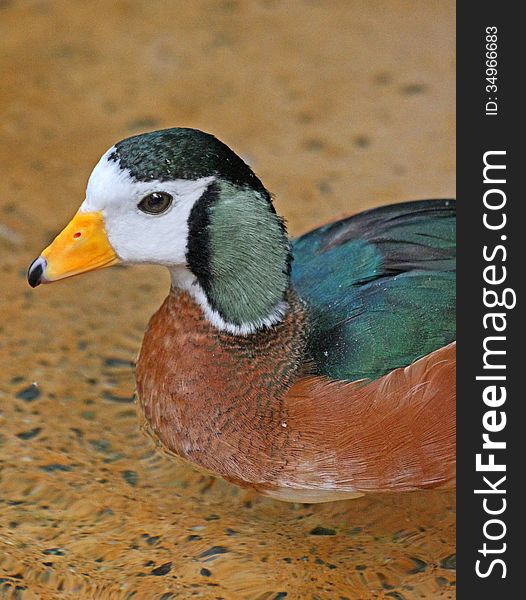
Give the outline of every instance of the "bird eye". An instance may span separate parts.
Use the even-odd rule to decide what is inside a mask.
[[[147,195],[139,202],[138,207],[142,212],[155,215],[165,212],[170,206],[172,202],[172,197],[170,194],[163,192],[154,192]]]

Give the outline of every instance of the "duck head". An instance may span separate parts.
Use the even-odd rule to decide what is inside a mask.
[[[286,294],[289,283],[291,253],[284,224],[274,211],[270,194],[247,164],[229,148],[213,136],[194,129],[175,128],[138,135],[117,143],[103,155],[90,176],[84,201],[71,221],[31,265],[28,272],[28,283],[33,287],[116,264],[154,264],[166,266],[171,271],[172,285],[188,292],[202,308],[205,317],[217,328],[235,334],[247,335],[281,320],[287,309]]]

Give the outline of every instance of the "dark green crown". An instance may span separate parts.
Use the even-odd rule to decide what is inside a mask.
[[[108,159],[118,162],[121,168],[127,170],[136,181],[148,181],[153,179],[163,181],[182,179],[194,180],[210,176],[215,176],[241,187],[250,187],[267,195],[268,193],[259,179],[245,162],[225,144],[212,135],[195,129],[187,128],[171,128],[137,135],[118,142]]]
[[[213,136],[198,130],[186,128],[174,128],[134,136],[117,143],[109,157],[137,181],[167,181],[179,179],[195,180],[211,176],[216,177],[192,208],[188,223],[189,234],[186,259],[188,268],[193,272],[206,295],[210,305],[227,323],[237,326],[266,323],[268,319],[284,301],[289,284],[291,255],[284,222],[275,212],[270,194],[247,164],[226,145]]]

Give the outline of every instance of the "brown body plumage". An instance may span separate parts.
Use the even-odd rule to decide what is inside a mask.
[[[107,151],[92,172],[83,204],[71,222],[29,267],[28,280],[33,287],[120,262],[164,265],[171,271],[171,293],[148,325],[137,367],[138,398],[151,432],[170,451],[228,480],[284,500],[316,502],[380,491],[401,491],[454,485],[455,472],[455,202],[448,200],[426,200],[381,207],[318,228],[290,242],[283,219],[276,214],[269,191],[241,158],[212,135],[184,127],[141,134],[121,141]]]
[[[314,502],[354,496],[373,491],[398,491],[453,486],[455,478],[455,343],[434,352],[405,368],[398,369],[375,381],[347,383],[309,375],[304,339],[306,315],[300,302],[290,294],[292,309],[283,322],[272,328],[247,337],[238,337],[220,332],[204,319],[201,310],[186,293],[173,290],[150,322],[137,364],[137,381],[140,404],[150,428],[168,450],[241,486],[254,488],[265,494],[286,500]]]

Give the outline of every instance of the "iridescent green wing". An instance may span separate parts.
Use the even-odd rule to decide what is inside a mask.
[[[292,285],[308,304],[311,319],[309,349],[319,374],[338,379],[355,380],[365,378],[373,380],[399,367],[407,366],[419,358],[453,341],[456,335],[455,310],[456,203],[452,200],[429,200],[392,205],[370,210],[312,231],[293,241]]]

